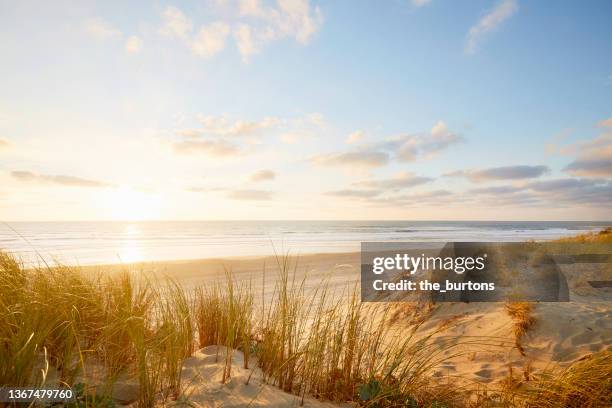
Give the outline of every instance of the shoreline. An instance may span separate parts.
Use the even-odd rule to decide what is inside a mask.
[[[170,278],[175,280],[187,289],[202,284],[226,280],[225,272],[230,271],[237,282],[249,282],[255,288],[259,290],[264,286],[267,293],[274,289],[272,283],[276,280],[279,269],[276,256],[244,256],[146,262],[76,266],[85,273],[100,274],[113,274],[119,272],[128,271],[132,273],[143,273],[149,278],[157,279]],[[327,280],[331,286],[339,286],[358,282],[360,277],[360,252],[343,252],[341,253],[318,253],[298,255],[289,255],[287,259],[292,270],[295,270],[297,277],[306,279],[305,283],[307,288],[316,287],[322,280]]]

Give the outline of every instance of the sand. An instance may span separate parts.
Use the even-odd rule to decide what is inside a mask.
[[[211,408],[215,407],[274,407],[278,408],[289,407],[299,407],[302,401],[300,397],[285,392],[273,386],[264,383],[255,359],[251,358],[249,368],[244,368],[244,357],[242,353],[236,350],[232,351],[231,378],[224,384],[220,383],[223,377],[224,359],[226,351],[224,347],[210,346],[197,351],[184,362],[182,373],[184,399],[189,401],[192,406]],[[313,408],[338,407],[338,405],[327,402],[318,401],[312,398],[306,397],[303,406]]]
[[[539,370],[566,365],[591,353],[610,348],[612,344],[612,293],[609,288],[594,289],[586,285],[580,264],[563,266],[570,287],[571,301],[559,303],[539,303],[534,305],[535,324],[521,340],[523,353],[515,345],[512,320],[502,303],[447,303],[435,305],[426,322],[418,329],[421,336],[437,330],[439,336],[459,343],[471,338],[487,338],[486,344],[474,344],[462,347],[460,356],[452,358],[432,373],[436,377],[495,386],[511,373],[527,379]],[[203,407],[264,406],[287,407],[296,405],[296,398],[272,386],[263,384],[260,374],[256,369],[253,374],[241,368],[242,356],[239,352],[234,353],[232,379],[226,384],[220,384],[222,365],[215,360],[216,349],[207,348],[199,351],[185,362],[183,374],[189,385],[189,400]],[[187,289],[200,284],[225,280],[225,271],[231,270],[236,280],[250,283],[255,293],[267,298],[273,293],[279,264],[274,256],[241,258],[176,261],[111,266],[111,270],[129,269],[153,277],[169,276],[179,281]],[[306,277],[306,288],[310,290],[325,281],[340,293],[345,289],[359,283],[360,253],[341,253],[337,254],[312,254],[290,257],[290,265],[296,272],[296,277]],[[398,304],[394,331],[409,330],[414,304]],[[306,406],[332,406],[308,399]],[[86,267],[91,271],[101,268],[107,271],[109,267]],[[249,385],[244,384],[248,375],[252,376]]]

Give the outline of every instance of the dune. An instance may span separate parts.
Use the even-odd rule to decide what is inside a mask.
[[[415,336],[411,344],[421,344],[407,351],[403,358],[417,358],[417,366],[428,365],[418,376],[405,378],[416,382],[399,396],[407,401],[435,401],[440,395],[447,401],[436,406],[464,406],[485,394],[472,393],[480,388],[502,399],[515,390],[539,388],[544,377],[583,364],[585,372],[590,372],[589,361],[594,361],[597,377],[589,393],[604,392],[602,400],[611,396],[601,382],[609,373],[612,341],[611,290],[608,286],[594,287],[587,282],[597,278],[610,279],[609,263],[594,264],[562,264],[562,271],[568,282],[570,301],[521,304],[452,302],[435,304],[428,300],[387,305],[384,316],[376,304],[365,304],[360,312],[364,321],[371,322],[369,329],[385,326],[385,336],[402,339]],[[298,353],[277,367],[275,343],[268,343],[269,351],[258,354],[249,349],[263,345],[249,326],[244,333],[232,333],[231,348],[216,344],[192,344],[198,328],[177,328],[166,337],[158,335],[182,313],[197,322],[197,309],[183,310],[175,305],[167,304],[168,310],[153,318],[167,321],[162,324],[152,322],[150,328],[132,333],[118,331],[127,346],[139,335],[161,343],[154,350],[164,362],[164,373],[173,377],[176,363],[180,374],[178,379],[158,378],[157,388],[166,389],[173,403],[199,407],[289,407],[293,406],[320,407],[356,406],[380,390],[376,387],[393,385],[393,379],[383,379],[380,372],[372,378],[350,376],[352,368],[340,369],[345,362],[336,362],[331,369],[317,359],[335,353],[335,346],[345,354],[354,347],[346,344],[358,338],[347,337],[317,357],[317,338],[310,338],[314,361],[304,360],[299,363],[327,370],[323,379],[315,372],[305,372],[296,389],[291,383],[280,387],[274,370],[294,363],[291,358],[304,358]],[[182,287],[172,300],[179,303],[184,295],[200,285],[214,285],[226,281],[230,270],[234,288],[247,288],[253,299],[236,297],[239,302],[252,302],[253,314],[281,300],[278,296],[279,269],[291,271],[291,280],[304,282],[303,291],[286,293],[291,296],[316,297],[322,285],[327,285],[331,299],[337,299],[336,315],[322,324],[346,324],[346,332],[317,327],[325,336],[351,333],[352,320],[346,320],[343,309],[352,288],[359,282],[360,253],[337,254],[309,254],[279,258],[271,256],[197,260],[83,267],[77,273],[94,276],[98,272],[117,277],[113,284],[122,283],[122,272],[156,281],[169,276]],[[143,404],[143,390],[135,377],[133,372],[121,371],[121,377],[112,386],[111,395],[117,405],[150,405],[160,397],[154,391]],[[303,325],[304,331],[294,339],[308,338],[314,322],[289,315],[285,320],[274,317],[276,324]],[[86,362],[84,373],[78,380],[86,382],[91,367],[105,373],[98,356]],[[234,313],[231,319],[240,323],[241,304],[227,304],[224,313]],[[145,353],[142,358],[126,349],[132,360],[151,364],[149,355]],[[94,298],[105,299],[96,286],[86,288]],[[216,301],[227,302],[216,295],[201,305],[207,307]],[[10,259],[6,257],[4,269],[18,271]],[[384,343],[371,357],[376,358],[387,350]],[[318,389],[317,399],[300,391]],[[369,336],[362,333],[360,339],[371,342],[376,333]],[[79,300],[85,308],[95,306],[83,298]],[[121,296],[121,290],[134,290],[128,286],[117,288],[116,296]],[[121,351],[111,344],[109,350],[121,357]],[[382,358],[381,363],[394,368],[395,363]],[[83,287],[79,277],[75,276],[75,288]],[[69,301],[58,309],[72,310]],[[106,314],[104,318],[115,324],[114,316]],[[232,289],[220,285],[221,295]],[[268,358],[267,362],[258,361],[256,355]],[[562,386],[554,398],[567,391]],[[141,312],[133,308],[127,316]],[[46,313],[58,308],[53,303]],[[165,294],[157,300],[163,306]],[[135,327],[126,326],[126,330],[142,330]],[[166,344],[179,347],[169,351]],[[564,397],[576,398],[573,391]],[[40,352],[32,351],[42,362]],[[328,390],[326,382],[335,384]],[[293,347],[285,342],[280,347]],[[328,319],[326,311],[319,315]],[[64,279],[62,271],[56,278]]]
[[[313,408],[328,408],[342,406],[328,402],[322,402],[310,397],[305,397],[303,401],[300,397],[285,392],[264,382],[261,370],[257,368],[257,362],[255,358],[250,358],[251,369],[244,369],[244,354],[238,350],[232,350],[231,373],[231,378],[224,383],[222,381],[225,365],[223,360],[227,349],[222,346],[209,346],[197,351],[183,362],[182,375],[184,387],[182,399],[189,402],[193,406],[210,408],[225,407],[229,408],[248,407],[268,407],[279,408],[303,406]]]

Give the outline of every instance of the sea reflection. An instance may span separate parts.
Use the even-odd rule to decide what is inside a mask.
[[[142,232],[137,224],[127,224],[124,229],[121,240],[121,244],[118,255],[121,263],[127,263],[140,262],[145,260],[145,254],[141,242],[142,238]]]

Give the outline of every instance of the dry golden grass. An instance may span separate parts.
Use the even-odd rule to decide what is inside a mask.
[[[505,305],[507,313],[511,316],[513,323],[513,331],[516,347],[522,355],[526,355],[524,349],[521,343],[521,339],[534,324],[536,321],[532,314],[533,314],[533,304],[529,302],[510,302]]]
[[[608,227],[600,231],[581,234],[571,237],[558,239],[554,242],[571,243],[612,243],[612,228]]]
[[[556,407],[577,408],[587,408],[608,407],[612,406],[612,353],[609,349],[585,357],[577,361],[565,369],[548,371],[540,375],[530,386],[524,401],[524,406],[530,408],[552,408]]]
[[[244,368],[249,368],[249,363],[251,352],[251,342],[253,327],[253,296],[248,286],[236,284],[231,272],[227,271],[225,286],[218,284],[207,287],[197,287],[192,301],[192,308],[200,348],[212,345],[226,345],[225,368],[223,379],[224,383],[231,375],[231,354],[233,349],[240,349],[244,355]]]
[[[364,407],[434,407],[501,406],[532,407],[603,407],[610,398],[611,353],[607,351],[578,362],[563,371],[527,376],[522,386],[514,381],[494,400],[460,387],[447,379],[438,382],[431,374],[448,359],[465,354],[457,346],[485,344],[488,340],[447,338],[441,335],[442,328],[424,336],[418,334],[419,326],[428,320],[420,315],[407,330],[392,330],[393,304],[361,304],[356,288],[352,288],[342,297],[332,296],[325,283],[313,292],[305,291],[305,280],[297,278],[286,258],[279,259],[277,285],[272,298],[262,300],[261,307],[254,308],[254,297],[250,285],[237,283],[228,271],[224,283],[196,289],[194,293],[187,293],[177,282],[151,282],[141,276],[125,273],[105,276],[84,274],[76,268],[57,267],[25,270],[10,256],[0,252],[0,385],[23,386],[85,383],[85,393],[97,396],[92,405],[112,389],[113,383],[121,374],[136,378],[140,384],[138,406],[149,407],[178,398],[182,392],[181,369],[183,361],[197,346],[222,345],[225,354],[219,357],[225,364],[224,381],[231,377],[231,353],[235,348],[244,352],[246,368],[252,354],[267,381],[293,394],[340,402],[351,402]],[[519,339],[533,323],[531,304],[511,303],[506,307],[515,322],[515,336]],[[102,366],[103,382],[85,375],[94,366]]]

